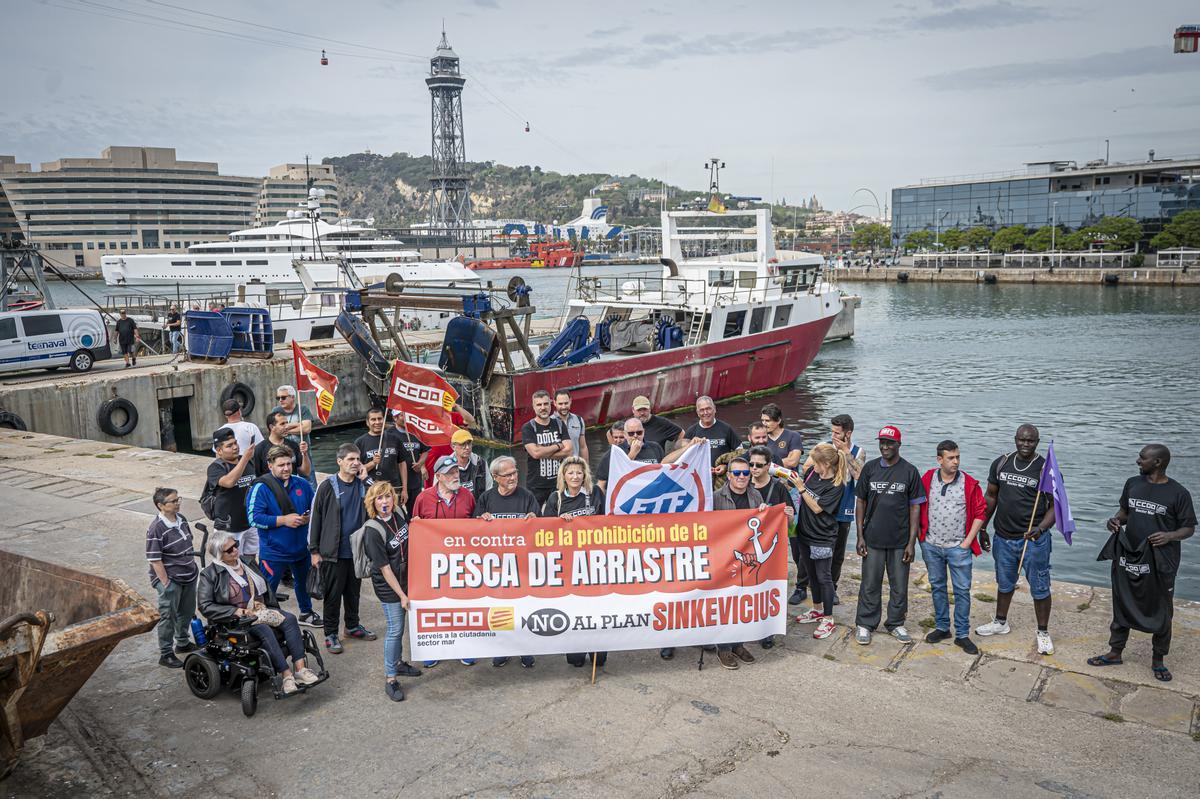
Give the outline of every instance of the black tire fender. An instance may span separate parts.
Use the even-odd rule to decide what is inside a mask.
[[[120,396],[102,403],[97,412],[97,422],[102,431],[113,436],[123,437],[131,433],[137,426],[139,417],[136,406],[130,401]],[[126,418],[122,424],[116,424],[113,417],[118,412],[123,412]]]
[[[220,403],[222,404],[231,398],[237,400],[242,406],[242,411],[243,417],[249,417],[256,405],[256,398],[254,392],[247,384],[240,382],[234,382],[225,387],[220,396]]]
[[[24,420],[18,415],[12,412],[6,411],[0,411],[0,428],[10,429],[20,431],[27,431],[28,428]]]

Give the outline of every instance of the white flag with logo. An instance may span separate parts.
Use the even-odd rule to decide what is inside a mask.
[[[675,462],[668,464],[643,463],[633,460],[619,447],[612,447],[610,457],[607,504],[607,513],[616,515],[707,511],[712,511],[711,455],[709,442],[705,440],[690,446]]]

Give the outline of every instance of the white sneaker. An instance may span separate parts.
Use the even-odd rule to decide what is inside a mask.
[[[1037,649],[1039,654],[1046,655],[1053,655],[1054,649],[1051,637],[1048,631],[1039,631],[1036,632]]]
[[[993,620],[976,628],[976,633],[981,636],[1003,635],[1011,633],[1011,629],[1007,621],[1001,622],[994,619]]]
[[[890,634],[902,643],[911,643],[912,639],[906,628],[902,625],[890,631]]]
[[[872,637],[872,631],[865,627],[859,625],[856,629],[855,639],[857,643],[864,646],[870,644]]]

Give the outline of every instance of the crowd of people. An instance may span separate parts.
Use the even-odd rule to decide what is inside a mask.
[[[408,598],[408,524],[417,519],[573,518],[604,513],[611,450],[618,447],[635,463],[671,463],[693,444],[708,441],[716,510],[784,507],[796,577],[788,602],[815,639],[832,635],[851,527],[862,564],[852,637],[866,647],[878,629],[908,644],[909,569],[920,548],[933,598],[935,626],[923,637],[928,644],[949,641],[971,655],[979,652],[970,628],[974,558],[991,552],[998,591],[993,615],[973,631],[978,638],[1011,634],[1010,606],[1022,573],[1034,602],[1036,650],[1053,654],[1051,565],[1055,503],[1038,480],[1045,464],[1037,428],[1025,423],[1016,430],[1013,451],[995,457],[984,481],[961,470],[961,447],[953,440],[940,441],[925,472],[901,456],[902,431],[889,423],[876,433],[877,458],[855,442],[855,420],[843,413],[830,419],[828,440],[805,450],[800,433],[787,428],[780,407],[768,402],[742,439],[704,395],[695,401],[696,421],[685,428],[654,413],[648,397],[635,398],[629,418],[606,429],[608,448],[592,472],[583,419],[572,411],[570,391],[536,391],[531,398],[533,417],[520,431],[526,478],[522,486],[517,459],[505,454],[486,462],[474,449],[470,415],[455,405],[456,431],[448,448],[431,449],[376,407],[367,412],[364,435],[336,450],[337,471],[317,481],[307,448],[312,415],[298,404],[294,386],[281,386],[266,420],[268,436],[242,417],[236,399],[223,405],[226,424],[212,434],[213,454],[200,504],[217,529],[208,546],[212,562],[200,573],[193,558],[193,536],[174,489],[159,488],[152,498],[158,511],[147,532],[146,556],[159,598],[160,665],[178,669],[180,655],[194,650],[187,628],[197,609],[209,620],[278,612],[271,622],[251,626],[290,692],[317,679],[305,664],[298,626],[322,629],[327,652],[342,654],[344,638],[371,642],[379,637],[360,621],[361,581],[368,578],[386,620],[383,647],[385,694],[396,702],[405,698],[399,678],[423,673],[402,657]],[[1172,591],[1182,541],[1193,534],[1197,519],[1189,492],[1166,474],[1172,456],[1166,446],[1152,443],[1142,449],[1108,526],[1111,537],[1101,556],[1112,560],[1114,599],[1109,651],[1088,660],[1093,667],[1118,664],[1132,628],[1153,633],[1153,676],[1171,680],[1165,661],[1171,640]],[[732,670],[756,660],[744,642],[712,646],[721,665]],[[294,590],[297,614],[279,609],[281,583]],[[367,573],[356,567],[355,541],[361,545]],[[583,667],[589,653],[571,653],[567,662]],[[318,613],[308,590],[318,586],[322,604]],[[676,650],[663,647],[659,655],[670,661]],[[536,658],[525,655],[520,665],[532,669]],[[882,589],[885,576],[889,587],[885,612]],[[498,656],[491,665],[502,668],[510,659]],[[776,643],[770,636],[758,644],[767,650]],[[608,653],[590,653],[599,666]]]

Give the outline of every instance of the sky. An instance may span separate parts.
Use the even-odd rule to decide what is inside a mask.
[[[1200,154],[1200,56],[1172,53],[1174,27],[1200,23],[1196,0],[1055,0],[922,0],[842,3],[681,0],[610,2],[328,0],[0,0],[6,45],[0,49],[0,152],[27,163],[96,155],[109,144],[175,147],[180,160],[218,161],[221,173],[257,176],[277,164],[359,152],[429,154],[431,105],[424,80],[443,25],[468,81],[463,97],[467,159],[569,172],[633,173],[703,190],[710,156],[723,159],[722,191],[793,201],[816,194],[825,207],[869,213],[890,200],[890,189],[926,178],[1015,170],[1030,161],[1104,158],[1107,138],[1113,161]],[[319,65],[321,49],[328,50],[330,65]]]

